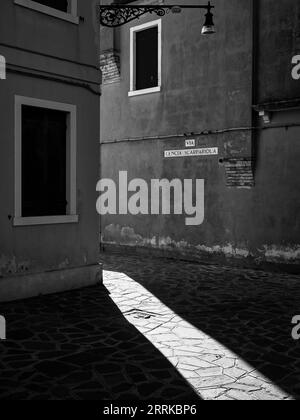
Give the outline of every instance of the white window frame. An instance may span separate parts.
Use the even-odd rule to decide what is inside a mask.
[[[77,167],[76,163],[77,155],[77,107],[73,105],[45,100],[15,95],[15,212],[13,222],[14,226],[24,226],[54,224],[78,223],[79,217],[77,214],[77,182],[76,177]],[[61,111],[68,113],[67,124],[67,142],[68,148],[67,181],[67,187],[68,213],[67,215],[57,216],[27,217],[22,217],[22,106],[24,105]]]
[[[130,28],[130,90],[128,94],[129,97],[153,93],[161,91],[162,59],[162,23],[160,19]],[[135,77],[136,67],[135,63],[136,59],[136,33],[149,28],[155,27],[156,25],[158,28],[158,86],[156,87],[138,90],[136,90],[135,85]]]
[[[43,5],[32,0],[14,0],[15,4],[38,12],[46,14],[53,17],[67,21],[74,24],[79,24],[78,9],[78,0],[68,0],[72,2],[69,7],[69,11],[67,13],[48,6]]]

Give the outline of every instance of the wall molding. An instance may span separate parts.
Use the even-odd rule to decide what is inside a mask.
[[[14,3],[19,6],[41,13],[66,21],[70,23],[78,25],[79,23],[79,18],[77,15],[77,0],[71,0],[70,9],[67,13],[44,5],[31,0],[14,0]]]

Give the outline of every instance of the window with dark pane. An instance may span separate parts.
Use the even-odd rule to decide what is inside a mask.
[[[22,105],[22,217],[29,217],[55,216],[67,214],[66,188],[67,180],[67,113],[59,111]]]
[[[158,26],[137,32],[136,33],[136,90],[138,90],[156,87],[158,86]]]
[[[64,12],[68,12],[68,0],[33,0],[37,3],[53,8]]]

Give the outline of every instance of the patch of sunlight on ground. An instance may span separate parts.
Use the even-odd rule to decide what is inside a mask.
[[[104,285],[110,293],[111,298],[123,314],[125,318],[139,330],[169,361],[187,381],[202,399],[213,399],[264,400],[291,399],[288,395],[237,355],[220,343],[179,316],[150,292],[137,282],[123,273],[108,271],[104,271]]]

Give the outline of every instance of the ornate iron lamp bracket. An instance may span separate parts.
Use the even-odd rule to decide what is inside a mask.
[[[139,18],[143,15],[148,14],[155,14],[160,17],[162,17],[171,12],[174,13],[180,13],[182,9],[206,9],[209,14],[214,7],[213,5],[212,7],[209,1],[207,5],[178,5],[156,6],[147,5],[143,6],[121,5],[98,5],[98,14],[99,20],[101,25],[112,28],[121,26],[134,20]]]

